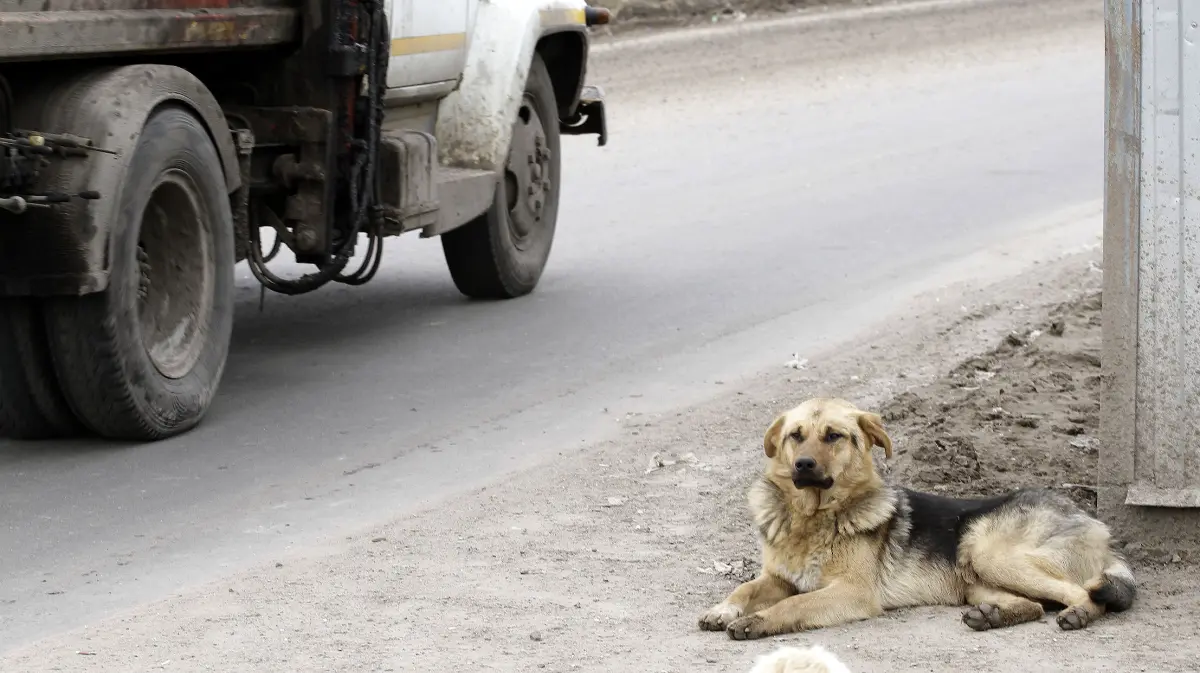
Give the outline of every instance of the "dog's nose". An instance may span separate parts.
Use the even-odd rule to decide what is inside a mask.
[[[794,463],[796,470],[803,472],[809,472],[814,471],[817,467],[817,462],[812,458],[798,458]]]

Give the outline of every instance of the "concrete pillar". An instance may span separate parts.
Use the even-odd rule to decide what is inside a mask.
[[[1098,495],[1101,516],[1112,524],[1117,535],[1152,549],[1200,553],[1200,43],[1200,3],[1195,0],[1106,0],[1106,178],[1104,254],[1103,359],[1105,390],[1102,405]]]

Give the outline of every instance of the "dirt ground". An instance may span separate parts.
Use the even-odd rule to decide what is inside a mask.
[[[926,671],[1194,671],[1200,651],[1196,613],[1200,606],[1192,567],[1183,562],[1139,562],[1140,600],[1132,611],[1104,619],[1083,632],[1063,633],[1049,619],[1015,628],[976,634],[961,624],[957,608],[899,610],[877,620],[750,643],[696,630],[696,617],[758,568],[745,509],[745,489],[761,463],[761,433],[777,412],[815,393],[841,395],[883,412],[899,449],[890,477],[921,487],[956,494],[978,494],[1030,483],[1062,488],[1089,505],[1096,452],[1099,298],[1098,249],[1065,257],[995,287],[948,288],[920,300],[905,319],[866,340],[780,368],[708,405],[650,418],[609,409],[623,436],[600,447],[564,450],[559,458],[519,476],[319,550],[273,560],[258,569],[33,645],[0,661],[3,671],[446,671],[745,672],[755,656],[784,643],[821,643],[859,672]]]
[[[1030,485],[1061,489],[1094,514],[1096,504],[1094,483],[1098,451],[1100,369],[1101,297],[1097,292],[1052,308],[1049,319],[1032,329],[1007,334],[993,350],[962,362],[935,383],[899,394],[880,410],[902,448],[892,468],[897,479],[916,488],[957,496],[972,496]],[[967,318],[974,319],[982,314],[978,311]]]

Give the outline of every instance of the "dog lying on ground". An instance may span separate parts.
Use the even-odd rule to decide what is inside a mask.
[[[1051,491],[1024,489],[987,499],[956,499],[922,493],[885,484],[875,468],[871,448],[879,445],[890,459],[893,447],[880,418],[841,399],[811,399],[778,417],[764,435],[767,466],[748,494],[761,548],[763,565],[759,577],[743,584],[699,619],[702,630],[724,630],[734,639],[753,639],[867,619],[894,608],[939,605],[969,605],[961,621],[978,632],[1038,620],[1044,615],[1044,604],[1061,606],[1056,623],[1064,630],[1082,629],[1105,613],[1129,609],[1137,593],[1131,568],[1111,547],[1108,526],[1086,514],[1065,496]]]
[[[849,669],[834,655],[817,644],[807,648],[781,647],[768,654],[757,657],[749,673],[850,673]]]

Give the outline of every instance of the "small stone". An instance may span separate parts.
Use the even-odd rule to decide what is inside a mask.
[[[1098,440],[1095,438],[1083,435],[1071,440],[1068,444],[1074,448],[1089,454],[1095,454],[1098,450]]]
[[[541,642],[544,638],[543,634],[539,631],[535,631],[530,634],[530,639],[536,642]]]
[[[1178,554],[1173,554],[1170,559],[1170,562],[1173,563],[1178,564],[1176,563],[1181,563],[1182,560],[1180,555]]]
[[[1001,407],[994,407],[987,412],[984,416],[986,420],[998,420],[1010,414],[1007,411]]]

